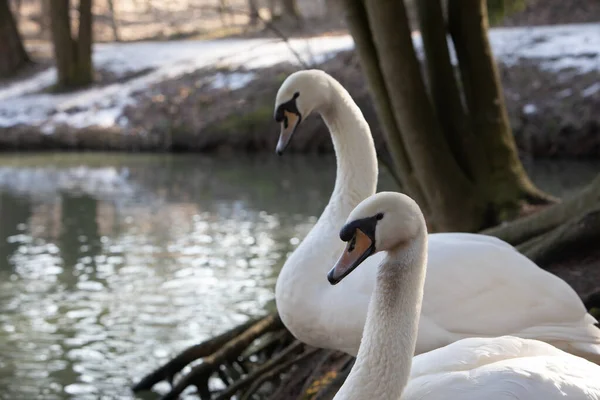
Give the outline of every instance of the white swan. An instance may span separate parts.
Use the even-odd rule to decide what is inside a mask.
[[[351,213],[339,236],[348,245],[328,275],[329,282],[336,285],[373,253],[383,251],[388,253],[378,268],[372,265],[359,267],[375,269],[376,285],[369,306],[361,344],[355,364],[347,379],[333,400],[370,399],[469,400],[530,399],[559,400],[566,399],[600,399],[600,366],[539,341],[506,336],[495,338],[471,338],[462,340],[413,358],[425,281],[427,258],[427,230],[424,218],[417,204],[406,195],[390,192],[381,192],[363,201]]]
[[[330,130],[337,157],[337,176],[332,195],[317,223],[285,263],[276,283],[276,304],[284,324],[298,339],[313,346],[341,350],[351,355],[357,354],[367,313],[367,308],[375,283],[375,266],[381,259],[380,255],[372,256],[365,267],[348,277],[344,285],[330,288],[321,276],[334,263],[342,246],[337,237],[338,230],[352,210],[361,201],[375,193],[378,172],[375,148],[369,127],[360,110],[342,85],[323,71],[308,70],[294,73],[287,78],[277,93],[274,118],[283,125],[276,152],[283,152],[301,121],[314,111],[320,114]],[[541,269],[505,242],[491,236],[463,233],[429,234],[429,271],[425,285],[425,294],[416,348],[417,354],[443,346],[466,337],[511,335],[542,340],[575,354],[600,362],[600,330],[594,326],[596,320],[587,313],[583,304],[573,289],[561,279]]]

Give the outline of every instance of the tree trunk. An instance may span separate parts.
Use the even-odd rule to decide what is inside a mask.
[[[249,16],[249,25],[252,26],[257,26],[260,20],[258,7],[256,1],[257,0],[248,0]]]
[[[349,29],[356,44],[356,49],[360,59],[362,68],[367,76],[372,97],[375,101],[377,114],[384,128],[383,131],[393,163],[402,186],[419,204],[426,215],[430,214],[430,209],[427,200],[411,166],[401,135],[395,120],[388,93],[380,68],[376,49],[373,43],[365,8],[361,1],[351,0],[344,1],[345,16]]]
[[[72,71],[74,55],[73,54],[75,50],[71,36],[69,12],[69,0],[55,0],[51,5],[50,9],[51,13],[51,25],[53,44],[58,76],[58,85],[69,86],[71,82]]]
[[[93,36],[92,23],[92,0],[80,0],[79,9],[79,31],[77,41],[77,79],[76,81],[78,85],[85,85],[90,84],[93,80],[92,51]]]
[[[92,54],[91,48],[92,42],[92,25],[91,0],[80,0],[79,9],[79,24],[78,39],[72,37],[69,13],[69,0],[57,0],[52,2],[51,7],[51,13],[52,35],[58,74],[58,82],[57,86],[64,89],[73,88],[89,84],[93,81]]]
[[[52,36],[51,29],[51,5],[50,1],[44,0],[40,0],[40,11],[41,13],[39,21],[40,35],[43,39],[51,40]]]
[[[7,0],[0,0],[0,77],[6,77],[13,74],[30,61],[22,42],[15,19],[11,11]]]
[[[22,0],[15,0],[14,3],[14,15],[16,20],[18,20],[21,16]]]
[[[471,180],[475,181],[481,161],[475,157],[482,156],[477,149],[476,144],[459,89],[448,49],[445,19],[443,13],[441,0],[419,0],[415,4],[419,21],[425,54],[431,97],[443,132],[455,158],[462,170]]]
[[[390,0],[383,0],[376,2],[366,2],[366,10],[381,69],[390,98],[396,122],[399,128],[417,177],[423,189],[432,212],[434,226],[440,230],[475,231],[484,226],[484,204],[475,187],[461,170],[452,155],[440,127],[426,91],[413,45],[405,8],[402,1]]]
[[[298,28],[301,24],[301,16],[297,6],[296,0],[282,0],[283,15],[286,17],[295,21]]]
[[[277,0],[268,0],[268,6],[270,14],[270,20],[272,21],[280,17],[280,16],[277,12]]]
[[[231,15],[229,13],[229,7],[228,0],[219,0],[219,4],[218,8],[221,22],[222,26],[229,26],[231,23],[230,19]],[[226,15],[228,15],[227,19]]]
[[[358,0],[344,0],[347,22],[356,44],[357,51],[378,108],[378,115],[384,128],[386,141],[403,185],[421,206],[435,230],[476,231],[519,216],[524,203],[543,204],[555,200],[537,189],[528,178],[519,159],[507,116],[497,70],[488,42],[485,0],[450,1],[453,29],[452,33],[460,63],[460,74],[456,73],[451,63],[441,0],[422,0],[416,3],[424,45],[431,99],[428,95],[413,45],[406,10],[403,1],[391,0],[372,1]],[[462,86],[456,81],[460,75]]]
[[[495,216],[501,221],[515,217],[520,210],[521,202],[525,200],[531,203],[546,203],[552,199],[537,189],[529,179],[519,159],[507,114],[498,71],[488,38],[488,26],[486,0],[449,0],[449,26],[459,62],[462,81],[473,129],[477,134],[480,152],[469,153],[479,158],[471,161],[479,172],[478,186],[485,192],[490,202]]]
[[[108,0],[108,5],[111,16],[110,14],[111,27],[113,32],[114,41],[118,42],[122,41],[120,39],[120,34],[119,36],[117,21],[116,22],[117,17],[114,5],[114,1],[112,0]]]

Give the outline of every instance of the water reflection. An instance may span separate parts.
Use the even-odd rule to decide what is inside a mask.
[[[273,307],[273,286],[284,259],[311,227],[329,197],[334,177],[334,158],[287,157],[283,159],[264,155],[256,158],[225,157],[121,155],[58,155],[0,156],[0,394],[12,399],[112,398],[131,398],[130,383],[181,349]],[[581,185],[597,171],[599,166],[571,163],[567,166],[551,162],[545,167],[539,163],[529,167],[540,186],[560,195]],[[379,189],[394,188],[385,174]]]

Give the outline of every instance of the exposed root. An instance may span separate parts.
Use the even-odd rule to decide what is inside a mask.
[[[271,374],[273,370],[277,368],[279,364],[300,350],[304,345],[300,342],[296,340],[294,342],[281,352],[257,369],[231,385],[217,396],[214,400],[222,400],[229,399],[240,391],[257,382],[260,382],[263,377]]]
[[[250,346],[255,339],[267,333],[284,328],[278,314],[271,314],[256,321],[251,321],[241,325],[215,338],[186,350],[177,357],[144,378],[133,387],[134,392],[149,389],[161,380],[168,380],[172,383],[174,375],[180,371],[189,363],[203,356],[203,362],[193,368],[190,373],[181,378],[162,399],[176,399],[189,386],[193,385],[197,387],[201,399],[211,399],[212,397],[208,384],[210,377],[215,373],[226,385],[242,376],[235,368],[234,363],[243,370],[239,361],[240,354]],[[230,373],[231,377],[227,376],[226,371]]]
[[[551,231],[543,235],[530,240],[518,247],[520,251],[533,261],[542,266],[548,263],[562,260],[571,255],[575,251],[595,244],[600,243],[600,207],[582,215],[571,219],[566,223]]]
[[[209,355],[216,351],[226,343],[234,338],[238,335],[257,323],[257,320],[251,320],[247,322],[206,341],[188,348],[167,363],[146,376],[133,386],[132,390],[135,392],[149,390],[158,382],[165,380],[172,384],[175,375],[181,371],[188,364],[196,360]]]
[[[578,216],[583,212],[600,204],[600,173],[589,185],[576,195],[561,202],[546,208],[536,213],[502,225],[484,230],[481,233],[497,237],[515,246],[519,245],[537,236],[542,235],[571,219]]]
[[[600,310],[600,288],[599,290],[595,292],[588,295],[584,301],[584,304],[587,310],[590,310],[594,308]]]
[[[343,364],[339,367],[338,372],[334,379],[332,380],[319,391],[312,400],[331,400],[339,390],[345,381],[349,374],[355,361],[354,357],[346,356],[343,360]]]
[[[313,368],[313,372],[307,378],[303,387],[300,393],[305,394],[309,394],[312,392],[314,384],[317,379],[319,375],[322,371],[321,370],[326,363],[337,353],[332,350],[325,350],[318,360],[316,364]]]
[[[293,359],[291,359],[279,365],[273,364],[277,367],[273,369],[257,378],[250,387],[244,394],[241,398],[241,400],[250,400],[251,396],[267,381],[286,371],[295,365],[299,365],[318,352],[323,350],[316,348],[310,348],[299,355]]]

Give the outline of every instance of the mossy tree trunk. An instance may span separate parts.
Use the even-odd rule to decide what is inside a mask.
[[[78,34],[75,38],[71,31],[70,8],[69,0],[54,0],[50,6],[51,16],[52,38],[58,73],[58,80],[57,87],[63,89],[75,88],[90,84],[93,80],[92,51],[92,0],[79,0],[79,23]]]
[[[419,64],[413,46],[405,7],[402,1],[387,0],[378,2],[355,0],[346,0],[347,20],[353,32],[370,32],[370,40],[364,36],[357,42],[358,54],[365,69],[373,95],[378,99],[377,104],[388,105],[397,129],[387,133],[388,144],[398,166],[402,162],[397,154],[406,154],[408,163],[426,200],[429,221],[436,230],[460,230],[473,231],[484,225],[482,208],[484,204],[475,187],[467,178],[452,155],[426,91]],[[366,18],[353,17],[361,6],[366,12]],[[366,44],[372,48],[368,51],[360,50]],[[383,125],[387,132],[392,122]],[[380,99],[385,92],[389,97]],[[383,80],[385,91],[380,87]]]
[[[488,38],[488,24],[486,0],[449,0],[448,9],[450,30],[458,58],[463,89],[470,114],[473,130],[477,133],[479,154],[475,154],[479,159],[473,162],[476,166],[479,186],[486,193],[494,211],[501,219],[514,218],[518,213],[522,200],[534,203],[546,202],[549,198],[533,185],[519,160],[507,113],[498,70]]]
[[[393,161],[393,166],[399,172],[395,175],[400,179],[402,187],[412,194],[423,210],[428,214],[430,209],[426,198],[416,177],[408,156],[390,104],[390,98],[386,87],[384,78],[379,67],[377,51],[373,42],[366,14],[366,9],[361,1],[345,0],[346,17],[350,31],[356,44],[356,48],[362,63],[362,67],[369,80],[371,92],[375,100],[378,117],[384,128],[383,132]]]
[[[450,54],[447,43],[446,27],[442,7],[440,0],[420,0],[415,3],[419,23],[421,27],[421,33],[425,55],[430,94],[440,123],[451,150],[462,170],[470,179],[474,179],[477,172],[477,165],[481,163],[474,157],[480,154],[477,150],[475,141],[466,110],[464,106],[456,78],[455,71],[451,63]]]
[[[8,77],[16,72],[30,61],[22,42],[15,19],[10,9],[8,0],[0,0],[0,77]]]
[[[405,6],[402,1],[343,0],[347,21],[356,43],[357,51],[378,108],[378,113],[386,134],[386,140],[403,185],[424,209],[435,230],[475,231],[517,216],[524,202],[534,203],[551,202],[551,198],[540,191],[531,183],[520,162],[508,120],[497,69],[491,51],[487,35],[487,19],[484,0],[449,0],[454,24],[460,27],[453,32],[460,63],[460,85],[451,62],[447,43],[446,24],[440,0],[422,0],[416,3],[425,51],[429,87],[427,91],[413,45]]]

